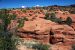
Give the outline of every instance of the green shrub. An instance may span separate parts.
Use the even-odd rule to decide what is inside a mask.
[[[26,10],[23,9],[22,12],[26,13]]]
[[[19,24],[18,27],[23,27],[24,25],[24,21],[25,20],[22,19],[18,20]]]
[[[28,20],[25,16],[24,18],[20,18],[18,21],[19,24],[18,27],[23,27],[24,25],[24,21],[28,21]]]
[[[10,34],[9,36],[9,32],[0,32],[0,50],[16,50],[16,47],[14,39],[13,41],[12,39]]]
[[[61,24],[62,23],[62,19],[56,17],[55,13],[51,13],[50,16],[47,12],[46,14],[45,17],[46,15],[45,19],[50,20],[57,23]]]
[[[0,25],[0,31],[1,33],[4,29],[3,25],[1,23]]]
[[[46,13],[45,15],[45,19],[49,19],[49,13]]]
[[[9,19],[14,20],[16,19],[16,14],[12,14],[14,15],[9,15]]]
[[[60,23],[58,24],[62,24],[62,19],[58,18],[56,18],[55,22]]]
[[[51,15],[51,19],[57,18],[56,17],[55,13],[54,13],[49,14]]]
[[[7,29],[7,28],[10,23],[11,19],[9,18],[9,14],[8,14],[6,9],[1,11],[3,12],[2,13],[4,14],[0,14],[0,18],[2,21],[2,23],[0,25],[0,50],[16,50],[15,42],[16,41],[12,40],[11,36],[12,38],[12,33],[10,33]]]
[[[66,24],[70,26],[72,23],[72,19],[69,17],[68,17],[65,22]]]
[[[44,44],[34,44],[32,48],[39,50],[49,50],[49,46]]]
[[[25,17],[24,16],[23,20],[27,21],[29,20]]]

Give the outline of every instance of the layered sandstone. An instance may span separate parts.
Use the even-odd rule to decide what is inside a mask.
[[[57,12],[56,17],[60,18],[60,16],[63,20],[67,20],[66,19],[68,16],[72,18],[73,22],[71,26],[69,26],[65,24],[60,24],[53,22],[49,20],[44,19],[45,15],[43,11],[40,11],[39,9],[35,10],[27,10],[26,13],[23,13],[23,12],[19,10],[14,10],[10,12],[13,13],[14,15],[14,13],[18,15],[17,18],[20,18],[25,17],[29,20],[24,22],[24,26],[20,28],[18,28],[17,27],[18,24],[17,20],[12,20],[11,23],[10,25],[9,23],[8,30],[13,30],[15,32],[14,30],[18,31],[17,32],[17,34],[19,37],[27,39],[28,37],[30,40],[34,39],[40,42],[44,43],[48,43],[52,44],[52,46],[53,48],[51,49],[56,50],[63,50],[64,47],[65,49],[66,50],[70,50],[70,48],[71,50],[70,45],[75,44],[75,14],[70,14],[70,13],[66,11],[65,15],[64,12],[60,11],[55,11]],[[17,30],[15,29],[17,28]]]

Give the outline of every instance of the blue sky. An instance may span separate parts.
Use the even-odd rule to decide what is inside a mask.
[[[0,8],[17,8],[23,6],[31,7],[34,6],[38,5],[42,6],[55,5],[66,5],[75,4],[75,0],[0,0]]]

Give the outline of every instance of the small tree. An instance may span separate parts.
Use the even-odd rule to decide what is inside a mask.
[[[54,13],[49,14],[51,15],[51,19],[57,18],[56,17],[55,13]]]
[[[24,26],[24,21],[28,21],[28,20],[25,16],[24,18],[20,18],[18,21],[19,25],[18,26],[19,28]]]
[[[52,20],[56,18],[54,13],[48,14],[50,13],[46,13],[45,17],[46,15],[45,19],[50,20]]]
[[[49,13],[46,13],[45,17],[46,15],[45,19],[50,20],[57,23],[61,24],[62,23],[62,19],[56,17],[55,13],[51,13],[49,16]]]
[[[45,19],[47,19],[48,21],[49,17],[49,13],[46,13],[45,15]]]
[[[3,9],[3,10],[0,11],[4,13],[2,13],[0,14],[0,18],[2,21],[2,23],[0,25],[0,31],[1,29],[0,34],[0,50],[16,50],[15,43],[12,39],[11,40],[12,34],[7,30],[8,24],[9,26],[11,19],[12,21],[11,17],[11,15],[9,19],[9,14],[7,12],[8,10],[7,9]]]
[[[66,24],[70,26],[72,23],[72,19],[69,17],[68,17],[65,22],[66,22]]]
[[[0,28],[0,50],[16,50],[16,48],[15,41],[12,37],[16,35],[17,34],[13,34],[17,32],[11,32],[11,31],[7,29],[9,25],[11,22],[11,20],[16,20],[16,15],[15,14],[11,15],[8,13],[7,14],[8,10],[6,9],[1,10],[2,13],[0,13],[0,21],[1,19]],[[18,24],[19,23],[18,27],[22,27],[24,25],[24,21],[29,19],[25,18],[22,18],[18,20]],[[14,30],[15,30],[15,29],[14,28]]]
[[[13,15],[9,15],[10,20],[15,20],[17,15],[15,14],[11,14]]]
[[[63,22],[62,21],[61,19],[56,17],[55,13],[51,13],[51,15],[50,20],[54,22],[59,23],[59,24]]]

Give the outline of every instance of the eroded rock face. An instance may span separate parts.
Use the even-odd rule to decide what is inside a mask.
[[[26,21],[23,27],[17,30],[20,32],[24,33],[23,36],[24,38],[29,37],[33,39],[36,39],[42,42],[44,42],[49,43],[50,35],[49,36],[50,30],[51,26],[50,28],[50,22],[52,21],[48,21],[43,19],[38,18],[38,19],[31,21]],[[24,37],[24,35],[25,35],[25,36]]]
[[[22,28],[18,28],[17,32],[18,30],[17,35],[20,36],[22,38],[27,38],[25,39],[30,38],[30,40],[35,39],[42,43],[48,43],[53,44],[52,48],[53,46],[52,50],[63,50],[63,48],[66,50],[70,50],[70,47],[67,47],[73,44],[75,44],[75,21],[74,23],[75,19],[75,14],[71,14],[67,13],[63,15],[64,12],[60,11],[57,11],[59,12],[55,15],[59,18],[62,17],[63,20],[67,20],[65,19],[69,16],[72,18],[73,22],[71,26],[69,26],[64,24],[60,25],[62,24],[58,24],[49,20],[44,19],[45,15],[45,14],[38,9],[39,10],[28,10],[26,11],[28,12],[24,13],[21,11],[15,10],[11,12],[14,13],[18,15],[17,18],[21,18],[24,17],[29,18],[27,19],[29,20],[24,22],[24,26]],[[16,20],[14,22],[12,19],[11,24],[9,24],[8,29],[9,30],[13,30],[11,29],[15,30],[14,29],[18,24]],[[65,46],[66,45],[68,46]]]
[[[59,43],[60,42],[64,43],[65,45],[75,44],[74,42],[75,42],[75,32],[73,28],[68,26],[68,25],[55,25],[54,27],[52,27],[52,31],[55,34],[51,36],[55,39],[52,39],[52,43],[56,44],[55,43]],[[56,27],[55,27],[56,26]]]
[[[56,44],[61,42],[63,44],[67,45],[71,44],[75,44],[75,32],[73,28],[67,25],[60,25],[51,21],[40,18],[35,19],[37,20],[30,21],[26,21],[24,22],[24,26],[23,27],[18,29],[18,31],[17,35],[21,37],[22,38],[28,38],[35,39],[41,42],[46,43]],[[9,30],[14,30],[17,25],[18,25],[17,21],[12,20],[10,25],[8,27]]]

